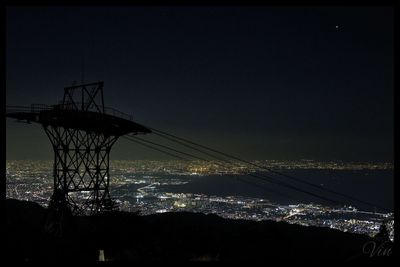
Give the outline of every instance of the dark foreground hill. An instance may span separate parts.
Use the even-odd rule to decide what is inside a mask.
[[[217,216],[194,213],[168,213],[145,216],[139,216],[132,213],[117,212],[112,214],[94,217],[72,217],[63,236],[59,237],[46,233],[43,226],[48,211],[35,203],[15,200],[6,200],[6,261],[72,262],[98,261],[99,257],[99,250],[104,250],[105,260],[138,262],[157,261],[222,261],[235,262],[246,261],[269,262],[273,261],[288,262],[319,262],[323,263],[344,262],[367,262],[372,261],[384,263],[389,261],[391,257],[366,254],[362,248],[372,249],[372,240],[378,247],[381,242],[362,235],[346,233],[326,228],[308,227],[268,221],[260,222],[224,219]],[[384,247],[389,248],[392,243],[386,243]]]

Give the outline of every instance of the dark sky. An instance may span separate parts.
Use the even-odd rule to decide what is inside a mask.
[[[393,160],[393,9],[389,7],[317,7],[87,7],[14,7],[7,9],[6,105],[28,105],[32,103],[54,104],[63,96],[63,88],[81,79],[83,55],[85,64],[85,82],[103,80],[106,105],[132,114],[137,121],[249,159],[388,160]],[[7,158],[52,158],[51,146],[39,125],[20,124],[7,119]],[[165,157],[120,139],[112,152],[113,158],[161,158]]]

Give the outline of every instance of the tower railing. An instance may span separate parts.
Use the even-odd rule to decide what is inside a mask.
[[[47,110],[51,110],[52,108],[53,107],[43,104],[33,104],[29,106],[6,106],[6,112],[27,112],[38,113],[41,111]]]
[[[55,105],[37,104],[33,104],[29,106],[6,106],[6,111],[7,113],[12,112],[24,112],[39,113],[42,111],[47,111],[57,109],[57,108],[61,110],[78,110],[80,109],[76,109],[74,105],[70,104],[61,104]],[[105,107],[104,105],[104,114],[111,115],[117,117],[118,117],[131,121],[133,121],[133,115],[125,113],[114,108],[110,107]],[[80,103],[75,103],[79,106]],[[103,108],[103,105],[98,107]]]

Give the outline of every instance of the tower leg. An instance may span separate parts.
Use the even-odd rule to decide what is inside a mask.
[[[118,136],[111,136],[103,134],[83,131],[75,129],[46,125],[44,129],[52,144],[54,152],[54,165],[53,169],[54,185],[54,190],[51,204],[57,206],[57,209],[69,209],[74,214],[82,214],[91,215],[114,209],[115,207],[109,193],[109,155],[112,146],[118,138]]]

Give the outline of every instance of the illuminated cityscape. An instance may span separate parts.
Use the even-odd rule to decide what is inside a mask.
[[[215,214],[225,218],[261,221],[266,220],[283,221],[289,223],[307,226],[315,226],[328,227],[343,231],[374,236],[379,230],[382,220],[393,216],[393,213],[382,213],[360,210],[351,206],[335,207],[323,205],[319,203],[295,203],[287,204],[277,203],[267,198],[252,197],[239,195],[216,195],[204,193],[180,192],[181,187],[189,184],[194,180],[213,175],[233,177],[259,171],[256,167],[252,168],[239,164],[223,167],[217,164],[197,161],[137,161],[112,161],[110,174],[112,181],[110,186],[111,194],[121,211],[135,212],[139,211],[141,215],[169,212],[199,212],[207,214]],[[19,161],[7,161],[6,169],[7,189],[6,194],[8,198],[33,201],[47,207],[53,190],[52,161]],[[309,160],[299,161],[258,161],[254,163],[276,169],[287,169],[345,170],[365,171],[372,170],[390,170],[394,167],[389,163],[368,163],[318,162]],[[393,219],[388,224],[391,240],[394,236]],[[82,192],[80,197],[84,198],[86,194]]]
[[[5,5],[6,129],[6,239],[5,261],[25,263],[42,263],[111,261],[138,264],[145,262],[217,261],[230,263],[254,261],[266,265],[274,261],[301,264],[334,262],[375,263],[384,266],[391,261],[394,244],[394,154],[394,67],[395,7],[390,5],[343,6],[215,5],[67,5]]]

